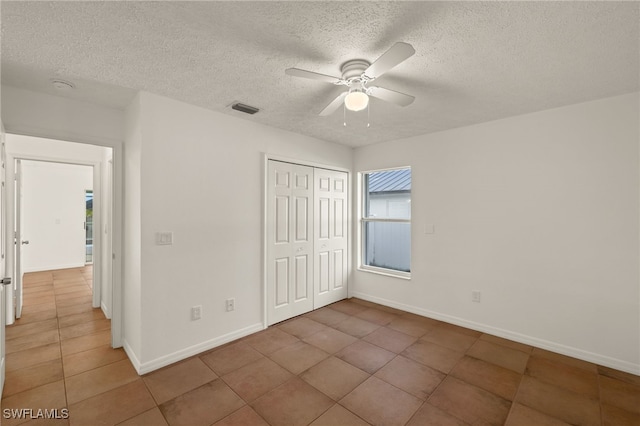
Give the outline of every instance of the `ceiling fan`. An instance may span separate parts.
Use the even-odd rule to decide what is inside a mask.
[[[290,68],[285,70],[286,75],[317,80],[348,87],[348,91],[342,93],[320,112],[319,116],[326,116],[332,114],[344,103],[345,108],[351,111],[359,111],[365,109],[368,105],[370,96],[405,107],[412,103],[415,98],[409,95],[381,87],[367,85],[371,82],[410,57],[416,52],[410,44],[397,42],[373,63],[359,59],[351,60],[344,63],[341,68],[342,77],[340,78],[296,68]]]

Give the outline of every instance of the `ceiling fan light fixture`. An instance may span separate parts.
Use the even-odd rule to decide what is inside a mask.
[[[351,111],[357,112],[365,109],[368,105],[369,101],[369,97],[364,91],[358,90],[353,90],[345,97],[344,102],[346,108]]]

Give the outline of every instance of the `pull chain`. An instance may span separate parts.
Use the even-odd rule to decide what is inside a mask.
[[[370,126],[370,107],[371,103],[370,101],[367,105],[367,128],[371,127]]]
[[[343,124],[345,128],[347,126],[346,117],[346,104],[343,103]]]

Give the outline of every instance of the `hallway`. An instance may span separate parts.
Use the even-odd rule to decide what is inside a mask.
[[[83,395],[92,390],[89,384],[94,378],[96,368],[118,362],[122,364],[122,371],[134,379],[137,375],[122,349],[114,350],[110,347],[110,320],[106,319],[101,310],[92,308],[92,266],[88,267],[30,273],[24,274],[24,299],[22,317],[6,329],[6,378],[1,408],[36,409],[40,408],[55,409],[67,408],[75,400],[84,399]],[[24,420],[2,418],[2,425],[17,424]],[[55,424],[67,424],[68,420],[61,420]]]

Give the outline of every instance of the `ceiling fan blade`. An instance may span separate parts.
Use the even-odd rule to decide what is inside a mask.
[[[408,106],[414,101],[415,97],[403,93],[380,87],[373,86],[368,88],[370,91],[370,95],[388,102],[396,104],[400,106]]]
[[[317,73],[296,68],[290,68],[285,70],[286,74],[291,76],[304,78],[323,81],[335,84],[341,81],[339,78],[323,74]]]
[[[401,42],[397,42],[363,72],[364,74],[371,79],[375,79],[399,64],[413,55],[415,52],[414,48],[409,44]]]
[[[339,95],[326,107],[318,114],[321,116],[326,116],[330,115],[334,112],[343,104],[344,100],[344,99],[348,93],[349,92],[344,92]]]

